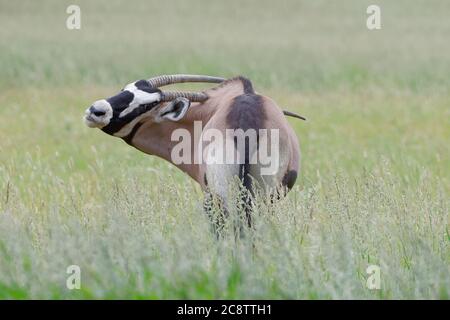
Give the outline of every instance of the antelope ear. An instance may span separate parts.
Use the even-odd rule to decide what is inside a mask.
[[[178,121],[184,117],[188,110],[190,106],[190,101],[186,98],[182,97],[178,97],[173,100],[161,108],[158,112],[157,117],[159,121],[166,120],[174,121]]]

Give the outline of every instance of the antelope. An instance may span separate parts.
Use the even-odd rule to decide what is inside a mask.
[[[251,197],[256,188],[261,188],[273,196],[281,186],[286,194],[294,185],[299,170],[300,152],[298,140],[293,130],[283,115],[306,119],[292,112],[282,111],[272,99],[256,93],[250,80],[241,76],[228,79],[217,77],[193,75],[164,75],[145,80],[140,80],[126,85],[117,95],[94,102],[85,112],[84,120],[88,127],[99,128],[106,133],[119,138],[135,148],[147,154],[157,156],[170,162],[187,174],[199,184],[205,194],[205,203],[213,196],[225,204],[230,196],[228,185],[237,177]],[[211,150],[226,152],[230,150],[214,141],[205,139],[205,133],[209,130],[223,134],[224,140],[237,149],[237,136],[230,135],[229,131],[238,130],[245,133],[250,131],[275,130],[278,136],[277,146],[270,151],[279,158],[274,169],[268,174],[263,174],[263,166],[259,163],[250,161],[262,146],[274,138],[258,133],[255,141],[244,135],[244,150],[240,150],[242,162],[230,163],[220,163],[213,161],[196,161],[184,162],[174,161],[173,153],[179,142],[173,139],[174,132],[186,132],[195,138],[190,140],[189,151],[198,155],[201,148],[200,157],[204,156],[210,160],[214,155]],[[163,91],[160,87],[183,82],[193,82],[216,83],[217,86],[203,91],[195,92]],[[194,133],[197,122],[203,125],[200,135]],[[246,219],[251,226],[250,210],[246,210]]]

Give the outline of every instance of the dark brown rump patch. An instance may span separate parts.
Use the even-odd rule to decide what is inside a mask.
[[[256,149],[259,149],[259,129],[265,128],[266,115],[263,106],[263,99],[261,96],[253,94],[244,94],[234,98],[234,99],[226,119],[227,128],[235,130],[239,129],[243,130],[245,135],[249,129],[256,131]],[[254,147],[250,145],[251,141],[250,138],[244,137],[244,163],[248,165],[250,158],[250,151]],[[235,149],[239,149],[237,136],[235,134],[234,139],[234,145]]]
[[[257,130],[264,127],[264,123],[267,118],[263,106],[263,100],[261,96],[254,94],[244,94],[234,98],[232,105],[230,106],[230,110],[226,118],[227,127],[233,129],[241,129],[245,131],[249,129],[253,129]]]

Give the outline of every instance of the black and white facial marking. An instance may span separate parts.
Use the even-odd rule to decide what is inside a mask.
[[[94,128],[99,128],[108,134],[120,137],[125,137],[131,132],[134,126],[149,115],[151,110],[159,104],[161,100],[161,90],[151,87],[146,80],[140,80],[129,84],[118,94],[110,98],[96,101],[93,105],[86,110],[84,119],[87,126]]]

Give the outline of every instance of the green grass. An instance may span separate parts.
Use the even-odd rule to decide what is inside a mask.
[[[226,2],[180,1],[169,3],[140,1],[131,6],[115,1],[75,1],[82,9],[82,30],[69,32],[65,27],[65,8],[74,1],[26,1],[15,3],[0,0],[0,298],[109,298],[151,299],[160,298],[239,298],[450,299],[450,132],[448,35],[450,23],[446,16],[450,5],[445,1],[378,1],[382,9],[382,30],[370,33],[365,27],[367,1],[292,1],[276,5],[270,1]],[[92,101],[113,94],[128,82],[158,74],[179,72],[250,76],[257,90],[275,99],[282,106],[308,117],[308,122],[290,120],[301,142],[302,169],[294,191],[273,209],[259,203],[254,218],[256,227],[242,239],[235,239],[230,231],[218,242],[202,209],[202,194],[194,182],[165,161],[145,155],[114,138],[84,126],[80,117]],[[381,267],[381,290],[367,290],[365,269],[372,263]],[[66,289],[66,268],[73,263],[81,267],[81,290]]]

